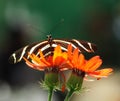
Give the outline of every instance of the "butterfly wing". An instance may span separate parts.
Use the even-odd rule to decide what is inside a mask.
[[[24,57],[28,59],[29,59],[29,55],[30,54],[35,53],[33,54],[37,54],[38,50],[40,49],[45,50],[41,48],[45,47],[44,46],[48,44],[48,41],[43,41],[41,42],[33,43],[22,48],[21,48],[13,53],[9,58],[9,62],[12,64],[14,64],[20,62],[22,59]],[[29,52],[29,54],[27,53]]]
[[[93,43],[86,41],[80,40],[72,39],[70,42],[79,48],[80,52],[95,52],[97,50],[97,46]]]
[[[53,40],[55,44],[60,44],[62,49],[62,50],[67,51],[67,48],[69,44],[71,44],[73,48],[74,51],[75,48],[79,48],[79,51],[82,52],[95,52],[97,50],[97,46],[93,43],[86,41],[73,39],[71,40],[66,40],[68,41],[64,40]]]
[[[79,48],[79,51],[82,52],[95,52],[97,49],[95,44],[85,41],[81,41],[80,39],[80,41],[75,39],[69,40],[65,40],[55,39],[50,42],[48,41],[44,41],[36,43],[31,44],[24,47],[16,51],[10,56],[9,61],[10,63],[14,64],[20,62],[22,59],[24,57],[28,59],[29,59],[29,55],[33,53],[38,56],[39,54],[39,49],[43,52],[44,56],[47,56],[53,54],[54,49],[58,44],[60,45],[62,50],[65,51],[67,51],[67,48],[69,44],[71,44],[73,48],[73,49],[78,48]]]

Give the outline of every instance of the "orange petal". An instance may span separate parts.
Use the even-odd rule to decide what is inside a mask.
[[[110,75],[113,70],[112,68],[105,68],[107,69],[103,69],[99,70],[89,73],[89,75],[99,78],[104,77],[108,77],[106,76]]]
[[[53,64],[54,62],[56,58],[56,57],[60,56],[62,51],[61,52],[61,48],[59,44],[56,48],[55,46],[53,57]]]
[[[63,58],[67,60],[68,58],[68,54],[65,52],[64,51],[61,55]]]
[[[23,56],[23,60],[24,59],[27,64],[28,62],[28,67],[29,65],[32,69],[34,66],[34,64],[30,62],[25,58]]]
[[[35,69],[42,71],[45,69],[45,66],[35,65],[37,64],[32,63],[25,58],[23,56],[23,58],[26,62],[27,65],[32,68]]]
[[[36,55],[32,54],[29,55],[29,56],[34,63],[39,64],[40,60]]]
[[[82,69],[82,65],[86,64],[85,63],[85,58],[83,54],[80,54],[78,60],[78,65],[79,69]]]
[[[53,65],[55,65],[59,66],[64,63],[67,59],[68,58],[68,54],[66,52],[62,52],[60,45],[59,45],[55,48],[53,56]]]
[[[73,52],[73,58],[72,62],[76,68],[77,66],[78,68],[77,64],[78,66],[78,57],[79,53],[78,49],[75,49]]]
[[[96,62],[93,66],[89,67],[89,68],[88,72],[93,72],[94,71],[101,66],[102,62],[101,58],[100,60],[96,61]]]
[[[68,53],[67,51],[70,61],[72,58],[72,45],[70,43],[68,46]]]
[[[85,71],[89,71],[92,70],[92,71],[97,69],[98,68],[101,63],[101,60],[99,56],[95,56],[93,57],[86,62],[86,64],[84,68]],[[95,65],[98,64],[99,64],[99,65]]]
[[[52,56],[48,56],[46,59],[47,62],[51,63],[52,66],[53,64],[53,57]]]
[[[54,63],[53,65],[56,66],[60,67],[61,64],[62,66],[63,62],[64,64],[66,60],[61,56],[59,56],[55,58]]]
[[[72,69],[73,68],[73,64],[69,61],[67,60],[63,62],[60,66],[61,71],[68,70],[68,69]]]
[[[45,59],[43,54],[41,50],[39,50],[40,52],[40,58],[39,59],[44,63],[49,66],[50,66],[50,63],[45,60],[47,59]]]

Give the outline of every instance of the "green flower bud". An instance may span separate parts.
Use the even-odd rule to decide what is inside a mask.
[[[47,70],[46,71],[45,73],[44,84],[48,89],[56,89],[57,85],[58,87],[59,81],[59,75],[57,70],[52,69],[51,71]]]
[[[69,79],[68,78],[67,87],[69,91],[71,90],[75,92],[76,91],[80,91],[82,86],[84,75],[85,77],[85,73],[81,71],[73,70]]]

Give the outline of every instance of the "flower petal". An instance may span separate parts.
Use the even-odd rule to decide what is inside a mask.
[[[39,64],[37,65],[33,63],[32,63],[25,58],[23,56],[23,58],[26,62],[27,65],[32,68],[35,69],[42,71],[44,70],[46,66],[42,65],[44,66],[41,65],[41,67]]]
[[[60,56],[58,57],[56,57],[54,61],[54,65],[56,66],[60,66],[63,61],[64,63],[64,58]]]
[[[87,73],[91,76],[98,77],[96,78],[106,77],[111,74],[111,72],[114,70],[111,68],[108,68],[99,70],[89,73]]]
[[[56,57],[61,56],[61,51],[62,53],[60,46],[59,44],[56,48],[55,46],[53,58],[53,64],[54,62],[56,58]]]
[[[53,65],[56,66],[60,67],[63,63],[65,63],[68,57],[68,56],[66,52],[62,52],[60,45],[59,45],[55,48],[53,56]]]
[[[89,68],[88,73],[89,71],[92,72],[94,71],[101,66],[102,62],[101,58],[100,60],[96,61],[96,63],[92,66]]]
[[[32,62],[36,64],[39,64],[40,60],[36,55],[32,54],[29,55],[29,56]]]
[[[85,61],[85,58],[83,54],[80,54],[78,58],[78,66],[80,70],[83,70],[83,68],[82,68],[85,63],[86,59]]]
[[[102,61],[99,56],[95,56],[93,57],[89,60],[87,62],[84,68],[85,71],[87,72],[91,72],[97,69],[102,63]]]
[[[70,43],[68,46],[68,53],[67,51],[70,61],[72,58],[72,45]]]
[[[73,66],[77,68],[78,66],[78,57],[79,53],[78,49],[75,49],[73,52],[73,57],[72,62]]]
[[[47,59],[44,58],[44,56],[41,50],[39,50],[40,52],[40,58],[39,58],[41,61],[42,62],[48,66],[52,65],[51,64],[45,60]]]

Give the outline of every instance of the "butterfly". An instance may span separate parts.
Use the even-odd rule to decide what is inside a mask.
[[[13,64],[20,62],[22,59],[24,57],[28,59],[29,59],[30,54],[34,53],[34,54],[38,56],[39,54],[39,50],[41,50],[44,55],[44,56],[48,56],[52,54],[53,54],[54,48],[59,44],[61,47],[62,51],[67,51],[67,48],[69,44],[71,44],[73,49],[78,48],[79,50],[79,52],[95,52],[97,49],[96,45],[90,42],[86,41],[79,40],[73,39],[69,40],[59,39],[53,39],[51,35],[48,35],[47,38],[48,39],[43,41],[30,44],[23,47],[14,52],[9,58],[9,62]],[[29,51],[29,55],[28,53]]]

